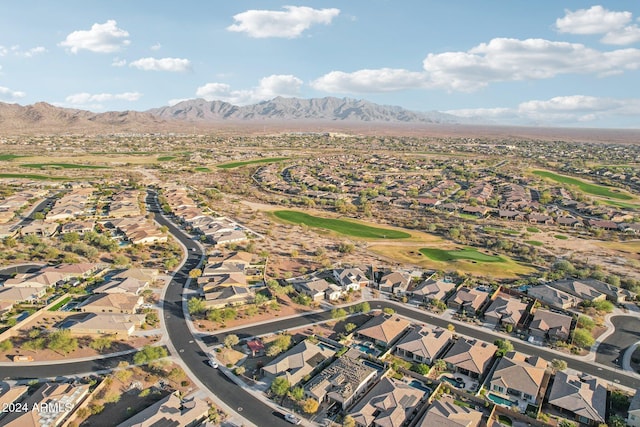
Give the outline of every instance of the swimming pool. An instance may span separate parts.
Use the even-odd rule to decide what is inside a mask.
[[[429,394],[432,392],[432,389],[426,386],[420,381],[416,380],[413,380],[408,384],[412,387],[423,391]]]
[[[368,354],[375,356],[379,355],[379,351],[374,347],[370,347],[366,345],[362,344],[356,344],[354,347],[363,353]]]
[[[453,378],[444,376],[444,377],[439,378],[443,381],[447,382],[457,388],[463,388],[465,387],[465,383],[463,382],[461,382]]]
[[[321,342],[320,342],[317,344],[321,349],[326,350],[336,351],[336,349],[335,347],[325,343]]]
[[[506,399],[493,393],[489,393],[487,396],[488,399],[499,405],[507,407],[511,407],[511,406],[515,405],[515,403],[508,399]]]
[[[384,371],[384,366],[379,365],[375,363],[371,362],[367,360],[363,360],[362,362],[364,365],[379,371]]]

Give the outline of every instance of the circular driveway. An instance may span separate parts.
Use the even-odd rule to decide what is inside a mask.
[[[606,338],[598,347],[596,353],[596,362],[608,366],[618,368],[622,368],[622,359],[625,352],[628,348],[640,340],[640,318],[632,316],[623,315],[615,316],[610,319],[615,328],[615,332]]]

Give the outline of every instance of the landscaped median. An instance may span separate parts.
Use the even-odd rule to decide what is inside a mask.
[[[273,213],[277,218],[291,223],[302,224],[315,228],[319,228],[329,230],[344,235],[355,237],[375,239],[404,239],[412,236],[408,233],[398,230],[375,227],[344,219],[336,219],[313,216],[302,212],[286,210],[280,210]]]

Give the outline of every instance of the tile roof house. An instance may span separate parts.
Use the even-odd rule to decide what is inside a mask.
[[[69,330],[72,334],[79,335],[114,335],[119,338],[125,338],[134,333],[136,327],[141,327],[145,320],[145,315],[141,314],[88,313],[85,317],[65,321],[60,328]]]
[[[346,290],[352,290],[356,291],[363,287],[367,287],[370,282],[366,276],[363,271],[358,268],[346,268],[342,269],[333,269],[333,275],[338,284]]]
[[[528,295],[539,300],[544,304],[557,308],[566,309],[575,307],[582,302],[582,299],[574,296],[548,285],[540,285],[538,286],[532,287],[527,290]]]
[[[402,318],[396,315],[391,315],[377,314],[359,328],[356,332],[356,336],[361,339],[365,339],[373,342],[377,345],[386,347],[390,346],[400,337],[410,324],[408,320]]]
[[[411,293],[414,298],[420,299],[424,302],[435,300],[443,301],[445,298],[457,285],[451,281],[447,281],[439,279],[435,280],[429,279],[419,284]]]
[[[383,378],[371,389],[349,413],[355,421],[357,426],[402,427],[411,416],[417,409],[425,395],[425,391],[410,386],[407,384],[391,378]]]
[[[47,287],[45,286],[39,287],[32,286],[28,287],[4,287],[0,288],[0,302],[15,304],[21,302],[33,302],[38,300],[46,295]]]
[[[243,286],[229,285],[231,286],[218,286],[211,289],[204,293],[205,303],[207,307],[214,308],[220,308],[228,306],[239,305],[250,303],[255,299],[255,292],[250,288]]]
[[[537,309],[529,326],[529,334],[542,340],[547,339],[553,341],[557,340],[566,341],[569,337],[572,320],[571,316],[542,309]]]
[[[449,395],[443,395],[440,399],[434,400],[429,408],[416,425],[416,427],[476,427],[480,426],[483,414],[479,411],[475,410],[470,407],[456,404],[454,397]]]
[[[510,325],[515,326],[519,324],[524,316],[526,316],[528,304],[518,299],[510,298],[500,295],[493,300],[488,308],[484,313],[484,320],[495,325]]]
[[[112,294],[108,293],[99,293],[91,296],[77,307],[83,312],[102,313],[111,313],[134,314],[143,302],[143,298],[139,296],[121,293],[116,293]]]
[[[448,306],[459,311],[464,311],[469,315],[475,315],[478,310],[482,307],[488,296],[487,293],[475,289],[463,287],[458,290],[447,302]]]
[[[118,425],[117,427],[141,427],[164,426],[184,426],[186,427],[200,425],[202,421],[206,418],[210,405],[205,401],[199,398],[194,397],[186,399],[180,399],[176,393],[171,393],[163,399],[144,409]]]
[[[508,398],[514,396],[520,400],[520,405],[521,409],[526,410],[526,404],[536,404],[538,400],[538,396],[548,364],[546,360],[534,356],[526,357],[524,354],[513,351],[504,355],[499,361],[491,377],[489,384],[490,390],[496,393],[501,394]]]
[[[292,386],[296,385],[306,376],[311,374],[316,368],[320,366],[334,355],[335,351],[326,347],[322,347],[308,340],[303,340],[292,348],[269,363],[262,368],[262,372],[267,382],[272,382],[276,377],[284,376]]]
[[[583,280],[565,279],[563,280],[559,280],[549,283],[549,286],[584,300],[594,301],[604,301],[608,296]]]
[[[28,427],[55,426],[62,425],[67,418],[72,414],[80,403],[85,399],[89,392],[89,386],[85,384],[77,385],[66,383],[45,383],[32,394],[20,403],[30,409],[35,406],[39,408],[45,407],[45,410],[39,410],[17,411],[8,413],[2,420],[3,427]]]
[[[556,408],[567,412],[573,415],[576,421],[585,424],[594,426],[605,422],[607,406],[607,390],[604,382],[596,377],[592,377],[587,375],[579,376],[559,371],[556,375],[548,397],[549,404]]]
[[[408,273],[400,272],[392,272],[382,276],[380,280],[379,286],[379,290],[385,292],[389,292],[397,295],[399,294],[403,294],[407,291],[408,287],[411,282],[411,277]]]
[[[473,378],[482,378],[484,374],[490,366],[497,348],[495,345],[474,339],[466,339],[460,338],[455,343],[447,352],[443,358],[450,370],[460,372]]]
[[[121,293],[134,295],[139,296],[144,290],[148,288],[147,282],[144,282],[134,278],[127,278],[123,280],[111,280],[107,282],[95,289],[94,288],[94,293]]]
[[[373,383],[377,375],[378,371],[371,367],[366,366],[357,359],[351,358],[346,354],[336,360],[306,383],[304,387],[306,397],[315,399],[321,403],[326,400],[336,402],[344,410]]]
[[[598,292],[605,294],[606,298],[607,299],[615,303],[621,303],[627,301],[633,300],[637,297],[635,293],[623,288],[592,278],[588,278],[584,279],[577,279],[579,280],[569,279],[569,280],[591,288]],[[569,290],[566,291],[570,293]]]
[[[301,282],[299,281],[293,283],[294,288],[299,292],[310,297],[314,301],[321,301],[325,299],[334,301],[339,299],[344,293],[341,287],[337,285],[328,282],[324,279],[316,279],[314,280]]]
[[[395,353],[401,357],[416,362],[431,365],[441,354],[452,340],[453,335],[449,330],[441,328],[433,328],[425,326],[415,326],[398,342],[395,349]]]

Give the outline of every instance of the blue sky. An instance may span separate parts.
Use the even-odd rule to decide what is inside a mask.
[[[482,1],[376,0],[275,2],[271,1],[184,1],[112,0],[105,2],[27,0],[0,5],[0,101],[25,105],[41,101],[61,106],[95,111],[148,109],[198,97],[243,105],[279,96],[308,98],[330,96],[358,98],[420,111],[438,110],[469,117],[481,117],[498,123],[558,126],[615,127],[640,127],[640,2],[616,1],[589,3],[583,1],[525,0]]]

